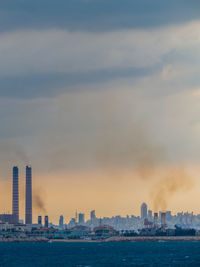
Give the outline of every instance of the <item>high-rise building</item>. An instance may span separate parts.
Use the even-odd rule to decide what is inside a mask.
[[[42,216],[38,216],[38,224],[41,225],[42,225]]]
[[[166,211],[166,220],[170,221],[172,216],[171,213],[171,211]]]
[[[84,224],[85,218],[84,220],[85,215],[83,213],[79,213],[78,216],[78,223],[80,224]]]
[[[148,218],[147,216],[148,220],[152,221],[153,217],[153,213],[152,210],[148,210]]]
[[[95,210],[92,210],[90,213],[90,220],[92,220],[96,219]]]
[[[166,213],[165,212],[161,212],[161,227],[166,228]]]
[[[64,224],[64,218],[62,214],[59,219],[59,227],[62,228],[63,228]]]
[[[18,223],[19,221],[19,192],[18,175],[18,168],[19,167],[15,166],[13,168],[13,190],[12,207],[13,221],[14,223]]]
[[[157,228],[158,226],[158,213],[156,211],[154,214],[154,227]]]
[[[32,224],[32,170],[30,166],[26,166],[26,192],[25,209],[25,223],[28,224]]]
[[[48,216],[45,216],[45,228],[48,228],[49,224],[48,220]]]
[[[146,203],[142,203],[141,208],[141,219],[145,220],[143,219],[147,218],[147,204]]]

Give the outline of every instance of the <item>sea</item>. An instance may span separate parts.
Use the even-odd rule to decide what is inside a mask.
[[[36,266],[54,266],[72,266],[76,267],[121,266],[200,266],[200,242],[197,241],[187,242],[170,241],[172,242],[63,242],[41,243],[32,242],[30,243],[0,243],[0,266],[12,266],[16,267],[21,266],[29,267]]]

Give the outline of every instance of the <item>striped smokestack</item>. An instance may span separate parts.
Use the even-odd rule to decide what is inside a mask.
[[[18,223],[19,219],[19,191],[18,187],[19,189],[18,182],[18,168],[19,167],[15,166],[13,168],[13,190],[12,207],[13,221],[14,223]]]
[[[25,210],[25,223],[28,224],[32,224],[32,170],[30,166],[26,166],[26,198],[25,205],[26,203]]]

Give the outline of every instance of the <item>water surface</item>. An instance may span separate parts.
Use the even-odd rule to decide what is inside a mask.
[[[88,242],[68,242],[36,243],[0,243],[0,266],[23,266],[27,267],[38,266],[74,266],[78,267],[101,266],[200,266],[200,242],[116,242],[104,243],[98,242],[94,243]]]

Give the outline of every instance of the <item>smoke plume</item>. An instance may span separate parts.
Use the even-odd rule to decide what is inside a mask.
[[[126,169],[132,169],[140,178],[145,179],[150,178],[153,174],[156,168],[165,157],[165,149],[159,144],[157,144],[151,140],[147,130],[138,123],[134,122],[134,123],[127,125],[119,124],[114,126],[112,123],[108,126],[108,128],[97,142],[99,146],[96,155],[96,159],[99,165],[103,168],[109,170],[120,168],[121,170]]]
[[[151,193],[151,195],[153,202],[154,211],[162,210],[166,210],[167,208],[168,200],[176,194],[179,193],[185,192],[191,189],[193,185],[191,178],[187,172],[183,169],[177,169],[177,168],[168,172],[166,177],[160,181],[159,182],[159,183],[155,185]]]
[[[37,210],[44,213],[46,212],[45,204],[42,196],[41,192],[34,191],[33,196],[33,205],[35,208]]]

